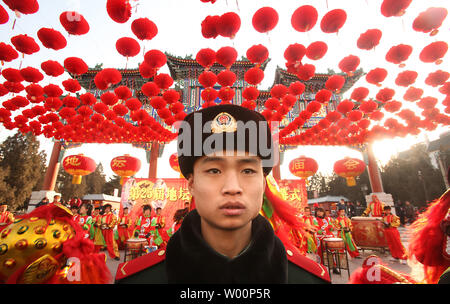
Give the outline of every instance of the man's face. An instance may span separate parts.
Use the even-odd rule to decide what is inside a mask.
[[[309,208],[305,208],[304,211],[304,215],[306,216],[310,216],[311,214],[311,210]]]
[[[7,205],[1,205],[0,207],[0,211],[3,212],[5,212],[7,209]]]
[[[110,208],[109,206],[105,208],[105,213],[110,213],[111,211],[111,206]]]
[[[126,209],[123,209],[123,213],[125,216],[128,215],[128,209],[124,208]]]
[[[161,213],[161,209],[157,209],[156,212],[157,215],[160,215]]]
[[[95,217],[96,216],[99,215],[99,210],[97,209],[93,211],[95,212],[93,213]]]
[[[343,210],[340,210],[338,214],[340,214],[338,215],[342,217],[345,216],[345,210],[341,209]]]
[[[325,211],[325,215],[326,217],[330,216],[330,212],[329,211]]]
[[[87,209],[85,205],[82,205],[80,208],[80,214],[84,214],[83,215],[87,213]]]
[[[151,213],[152,212],[148,209],[146,209],[143,213],[143,214],[145,217],[149,217]]]
[[[202,223],[217,229],[232,230],[241,228],[249,224],[258,214],[261,208],[266,181],[263,173],[261,161],[258,157],[245,155],[223,156],[212,155],[202,157],[195,162],[192,175],[188,178],[190,191],[195,200],[197,210],[202,219]]]
[[[386,209],[385,211],[384,209],[384,213],[387,215],[391,214],[391,210],[390,209]]]

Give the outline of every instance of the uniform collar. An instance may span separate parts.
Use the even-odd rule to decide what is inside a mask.
[[[265,218],[259,215],[252,221],[252,239],[248,247],[243,250],[239,255],[232,259],[218,253],[207,244],[201,234],[200,216],[197,211],[193,209],[184,219],[181,227],[172,237],[167,245],[166,258],[166,267],[169,283],[191,283],[195,284],[208,283],[224,284],[239,283],[243,284],[280,283],[287,283],[287,261],[285,249],[280,240],[276,237],[270,224]]]

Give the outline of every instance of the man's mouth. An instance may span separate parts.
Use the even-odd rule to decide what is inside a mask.
[[[222,205],[221,205],[219,209],[226,215],[238,215],[242,214],[245,210],[245,205],[239,202],[228,202]]]

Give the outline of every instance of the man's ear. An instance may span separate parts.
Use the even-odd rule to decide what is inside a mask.
[[[192,173],[190,174],[189,174],[187,178],[188,182],[188,188],[191,195],[192,196],[194,196],[194,192],[193,187],[194,177]]]

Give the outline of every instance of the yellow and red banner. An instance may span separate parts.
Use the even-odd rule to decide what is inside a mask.
[[[150,205],[152,208],[151,216],[155,216],[156,212],[156,208],[160,207],[162,211],[161,214],[165,217],[166,225],[166,229],[170,228],[173,223],[173,216],[178,209],[183,209],[185,202],[191,202],[191,197],[186,179],[176,178],[166,178],[162,179],[154,178],[132,178],[127,180],[122,189],[120,215],[124,207],[128,207],[129,213],[133,221],[142,214],[142,205]]]
[[[276,180],[279,188],[279,192],[283,199],[289,202],[293,206],[300,210],[307,206],[307,194],[305,180],[301,179],[297,180]]]

